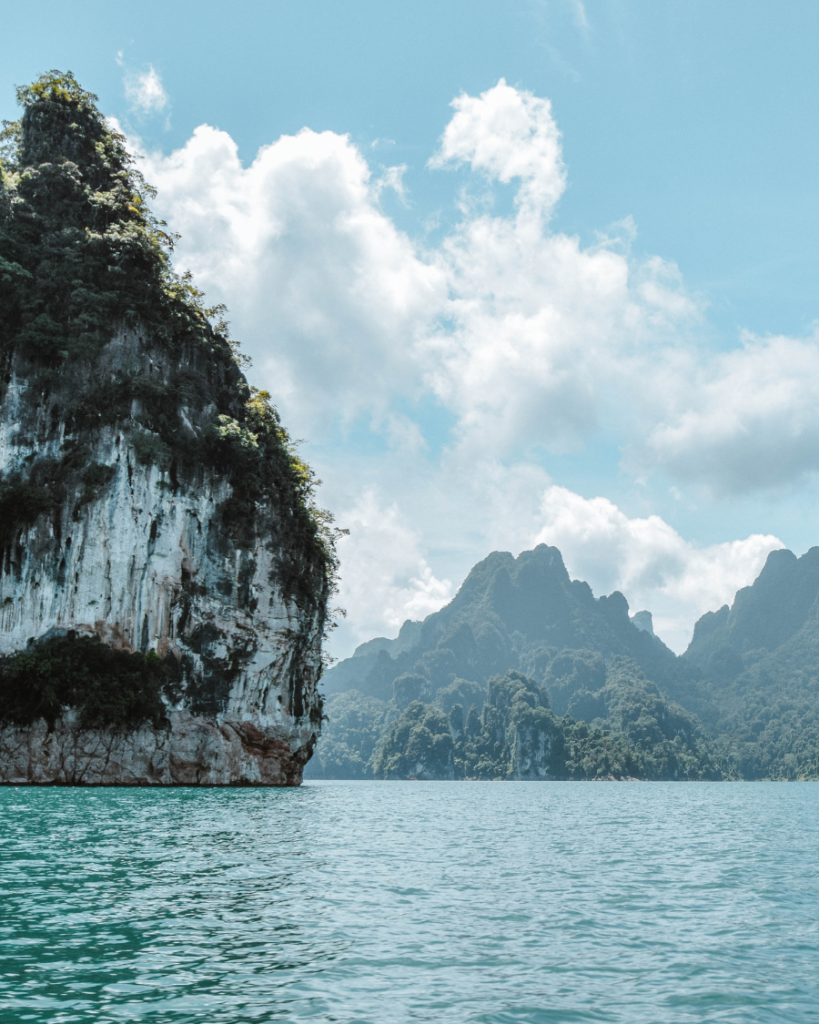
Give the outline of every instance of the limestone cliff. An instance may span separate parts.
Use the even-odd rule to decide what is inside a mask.
[[[219,310],[207,310],[190,282],[173,275],[168,257],[172,241],[148,212],[149,189],[134,170],[123,144],[71,76],[53,73],[19,93],[24,117],[4,131],[4,158],[0,168],[0,354],[4,372],[0,409],[0,779],[4,783],[198,784],[298,784],[321,725],[321,648],[335,567],[329,518],[313,505],[311,472],[298,458],[266,394],[249,389]],[[89,636],[119,655],[105,661]]]

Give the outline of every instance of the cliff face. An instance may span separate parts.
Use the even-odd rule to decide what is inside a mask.
[[[8,727],[0,734],[0,780],[5,782],[44,781],[207,783],[292,783],[298,781],[318,731],[321,716],[316,686],[320,672],[321,606],[303,610],[283,592],[278,576],[277,541],[261,532],[250,548],[235,545],[219,516],[233,492],[228,481],[207,470],[194,482],[172,485],[169,472],[155,465],[141,465],[125,431],[118,425],[101,428],[88,441],[91,462],[114,470],[101,495],[76,509],[82,497],[82,482],[59,507],[21,532],[6,553],[0,578],[0,654],[8,655],[43,637],[68,630],[95,635],[113,647],[142,652],[153,651],[174,665],[181,697],[169,710],[170,729],[142,730],[126,738],[120,730],[82,731],[69,713],[55,729]],[[66,425],[43,423],[43,434],[25,431],[27,409],[21,399],[31,385],[14,375],[0,407],[0,473],[7,478],[58,453],[65,440]],[[112,345],[133,352],[133,340],[123,336]]]
[[[0,254],[5,289],[0,317],[6,383],[0,405],[0,656],[0,782],[132,784],[298,784],[319,732],[321,653],[333,568],[332,541],[311,499],[312,476],[295,455],[266,395],[248,388],[221,324],[215,330],[194,289],[172,276],[157,227],[141,213],[124,151],[116,151],[103,223],[75,225],[76,208],[53,183],[77,183],[98,196],[94,163],[84,166],[75,137],[82,129],[113,143],[89,96],[63,77],[57,90],[52,79],[27,97],[16,166],[0,174],[7,210]],[[141,711],[144,695],[127,690],[126,684],[81,662],[90,636],[115,651],[132,653],[156,703],[149,722]],[[25,130],[33,134],[39,118],[62,126],[34,167],[26,163]],[[71,279],[62,282],[51,249],[60,243],[80,249]],[[124,181],[122,208],[140,213],[109,212]],[[123,245],[123,218],[136,242]],[[105,270],[95,273],[100,247]]]

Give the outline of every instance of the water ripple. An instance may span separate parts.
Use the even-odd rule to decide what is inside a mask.
[[[314,783],[297,790],[162,790],[3,789],[0,797],[0,1021],[58,1024],[141,1022],[153,1024],[327,1021],[342,1024],[548,1024],[576,1022],[761,1024],[819,1022],[819,784],[544,784]]]

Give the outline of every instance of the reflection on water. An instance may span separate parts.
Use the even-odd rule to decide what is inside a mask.
[[[663,1022],[819,1022],[819,784],[313,783],[296,790],[166,790],[0,789],[0,1022],[168,1022],[320,1021],[401,1024],[410,1021],[496,1024],[589,1021],[659,1024]]]

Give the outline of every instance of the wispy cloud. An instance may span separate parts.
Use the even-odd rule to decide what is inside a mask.
[[[144,115],[160,113],[166,110],[169,104],[169,99],[162,83],[161,77],[153,65],[149,65],[146,71],[127,71],[124,77],[125,94],[132,111],[137,114]],[[124,64],[121,51],[118,55],[118,63]]]
[[[570,4],[576,25],[584,34],[588,32],[590,26],[587,14],[583,0],[570,0]]]
[[[392,190],[400,201],[405,207],[409,205],[409,201],[406,188],[403,181],[403,176],[407,169],[407,164],[402,164],[383,168],[383,173],[380,178],[375,181],[374,186],[376,194],[379,195],[386,189]]]

